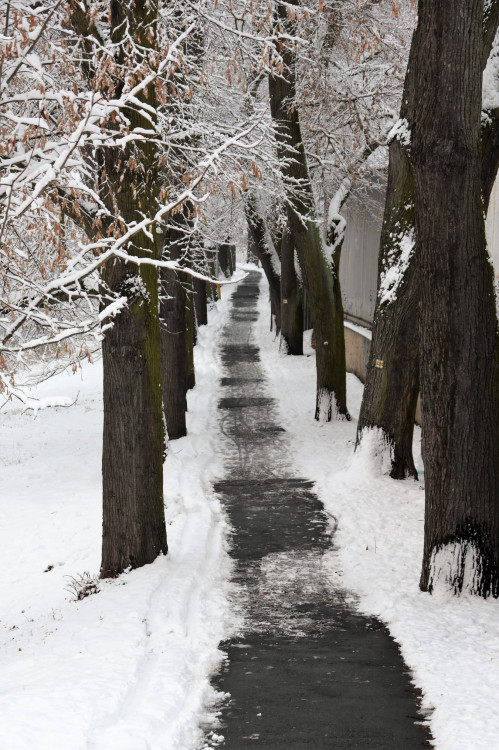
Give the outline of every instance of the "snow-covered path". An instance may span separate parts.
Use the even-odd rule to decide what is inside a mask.
[[[232,296],[232,312],[223,336],[224,394],[219,403],[225,475],[215,486],[227,509],[232,528],[231,555],[235,561],[233,606],[239,610],[242,622],[236,636],[224,645],[230,656],[215,684],[219,691],[232,697],[224,700],[218,734],[225,738],[214,746],[231,750],[242,750],[257,747],[279,750],[308,747],[345,749],[350,747],[415,750],[428,738],[405,667],[396,646],[381,622],[356,614],[342,587],[332,581],[328,569],[338,563],[331,524],[313,489],[313,482],[298,477],[292,467],[287,434],[279,425],[275,405],[269,394],[253,331],[261,275],[253,271]]]

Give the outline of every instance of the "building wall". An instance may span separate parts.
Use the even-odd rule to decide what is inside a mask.
[[[489,250],[494,268],[496,283],[499,283],[499,178],[497,178],[492,191],[490,200],[486,222],[486,232]]]
[[[345,315],[345,342],[347,371],[355,373],[361,381],[365,383],[371,338],[369,329],[373,320],[377,283],[377,267],[383,205],[383,196],[378,196],[377,203],[379,211],[360,208],[346,210],[347,227],[340,265],[340,277]],[[486,223],[486,230],[489,252],[494,268],[496,286],[499,291],[499,180],[496,180],[491,196]],[[416,423],[421,424],[420,405],[418,401]],[[363,328],[356,324],[368,327]]]
[[[340,264],[340,278],[345,315],[347,319],[369,327],[372,323],[376,299],[379,245],[384,204],[384,195],[378,193],[370,196],[370,210],[364,207],[350,207],[346,205],[344,212],[347,224]],[[486,223],[486,230],[489,251],[495,270],[496,283],[499,287],[499,178],[495,183],[491,196]]]
[[[344,310],[347,319],[370,326],[373,319],[376,297],[378,266],[378,255],[384,198],[381,194],[375,198],[375,204],[379,210],[370,211],[363,207],[345,207],[344,214],[347,221],[347,225],[340,263],[340,278]]]

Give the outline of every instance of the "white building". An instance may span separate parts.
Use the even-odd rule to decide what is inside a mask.
[[[373,319],[377,289],[378,259],[379,243],[384,204],[384,195],[380,195],[378,199],[371,200],[370,204],[378,207],[370,212],[365,208],[347,208],[344,212],[347,219],[347,225],[340,265],[340,277],[345,315],[350,320],[370,327]],[[499,178],[495,183],[491,196],[486,223],[486,231],[489,252],[493,263],[497,289],[499,289]]]

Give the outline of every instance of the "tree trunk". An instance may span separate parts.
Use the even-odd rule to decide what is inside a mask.
[[[161,348],[163,399],[168,436],[171,441],[187,435],[186,423],[187,353],[185,344],[186,316],[186,295],[182,275],[170,269],[161,269],[161,289],[162,293],[160,305],[161,329]],[[170,251],[166,257],[173,259],[170,244]],[[171,227],[167,231],[167,236],[171,236]]]
[[[164,432],[160,382],[161,378],[157,283],[156,269],[143,267],[139,277],[148,295],[134,297],[137,277],[127,279],[124,264],[116,263],[112,269],[105,269],[104,280],[113,289],[119,277],[129,299],[129,305],[116,319],[112,328],[106,332],[102,347],[104,379],[104,419],[102,469],[103,475],[103,529],[101,577],[114,577],[130,567],[135,568],[151,562],[161,553],[167,552],[163,496],[163,472]]]
[[[230,242],[226,242],[222,243],[218,246],[218,255],[219,267],[223,274],[226,278],[230,278],[233,272],[232,265],[232,254]]]
[[[195,327],[193,277],[184,273],[163,269],[161,273],[163,294],[161,302],[162,338],[162,363],[164,406],[169,439],[176,439],[186,435],[186,421],[185,414],[187,406],[186,395],[187,390],[194,387],[195,383],[193,347],[195,343]],[[167,228],[163,256],[165,260],[186,261],[191,251],[192,230],[191,206],[186,203],[181,211],[171,218]],[[198,280],[204,289],[206,283]]]
[[[409,476],[417,477],[412,451],[414,423],[419,387],[419,306],[418,273],[415,267],[415,252],[410,250],[410,238],[414,231],[414,189],[411,158],[409,151],[414,118],[414,38],[410,53],[398,126],[389,146],[389,166],[387,192],[380,246],[377,302],[374,317],[371,348],[366,381],[358,425],[356,448],[360,444],[364,429],[377,428],[381,431],[381,439],[391,447],[391,476],[399,480]],[[485,208],[487,207],[499,160],[495,113],[491,113],[490,119],[484,121],[482,133],[482,182]],[[497,28],[499,3],[495,0],[485,21],[484,44],[480,63],[485,67]],[[396,277],[398,283],[390,284],[388,279]]]
[[[186,323],[185,332],[185,343],[187,367],[186,378],[187,389],[193,389],[195,385],[194,347],[196,342],[196,332],[193,295],[193,290],[192,277],[186,275],[184,282],[186,289],[186,298],[185,319]]]
[[[396,139],[390,144],[388,186],[381,238],[377,300],[373,325],[372,340],[366,382],[358,424],[357,439],[358,444],[366,427],[381,429],[381,437],[391,448],[391,476],[399,480],[409,476],[417,477],[412,452],[413,430],[419,390],[418,317],[418,295],[417,274],[411,248],[414,242],[414,190],[411,164],[403,145]],[[398,283],[390,286],[387,282],[389,269],[399,269]],[[404,268],[404,258],[408,262]]]
[[[217,250],[205,248],[205,254],[207,266],[207,273],[211,278],[216,279],[218,275],[217,264]],[[218,298],[216,283],[207,283],[207,300],[209,301],[216,302]]]
[[[414,41],[413,37],[405,82],[399,122],[389,146],[389,165],[387,190],[380,244],[377,299],[373,323],[372,340],[366,380],[357,431],[357,448],[365,430],[373,428],[380,431],[380,440],[391,448],[391,476],[397,480],[411,476],[417,479],[412,450],[414,424],[419,388],[418,317],[418,301],[417,274],[414,261],[414,189],[411,160],[408,150],[414,114]]]
[[[301,286],[298,279],[295,266],[295,251],[292,234],[286,226],[283,233],[281,245],[281,333],[288,355],[303,355],[303,302]]]
[[[413,143],[413,162],[416,200],[417,260],[420,270],[421,313],[420,318],[421,359],[420,363],[426,498],[425,535],[421,590],[432,591],[438,586],[483,595],[499,596],[499,344],[492,272],[486,250],[482,201],[480,135],[482,72],[481,64],[483,0],[420,0],[416,38],[415,71],[416,102]]]
[[[258,259],[257,248],[256,248],[253,236],[250,232],[248,232],[247,253],[247,263],[253,263],[258,266]]]
[[[151,562],[161,553],[167,553],[163,495],[163,472],[164,434],[162,405],[158,303],[158,276],[155,268],[143,266],[133,275],[122,261],[112,261],[105,267],[102,276],[104,285],[113,292],[128,298],[128,307],[115,318],[114,327],[107,331],[103,343],[104,390],[103,473],[103,531],[101,577],[116,576],[129,567],[135,568]],[[132,148],[103,150],[107,184],[105,198],[127,224],[141,219],[159,194],[160,182],[157,167],[157,146],[152,138],[135,145],[133,153],[142,170],[135,170]],[[138,49],[155,49],[157,13],[145,0],[137,0],[132,11],[114,0],[111,4],[111,31],[120,56],[124,55],[121,43],[125,33],[131,36]],[[147,235],[143,233],[134,236],[133,255],[159,258],[161,241],[153,228]],[[126,113],[132,128],[151,129],[151,122],[137,109],[128,109]],[[155,102],[155,86],[151,84],[143,94],[149,105]]]
[[[193,278],[194,302],[195,304],[196,320],[198,326],[207,325],[208,321],[207,312],[207,282],[197,278]]]
[[[260,261],[268,282],[272,313],[275,319],[276,332],[279,333],[281,329],[281,285],[279,260],[273,247],[268,245],[265,223],[258,210],[257,199],[255,193],[247,193],[245,197],[245,211],[248,227],[248,237],[251,237],[251,243]]]
[[[302,272],[315,333],[317,378],[315,419],[328,422],[335,413],[349,418],[346,402],[346,369],[342,303],[338,276],[328,263],[316,219],[314,199],[300,127],[298,112],[292,108],[295,96],[295,56],[291,48],[284,46],[281,53],[284,69],[280,76],[269,76],[269,87],[271,112],[274,122],[282,175],[288,200],[288,224],[293,237]],[[290,26],[287,4],[277,3],[278,19],[284,29]],[[299,184],[299,195],[296,188]]]

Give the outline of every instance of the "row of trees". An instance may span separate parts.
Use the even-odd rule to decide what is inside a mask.
[[[499,82],[490,75],[482,97],[482,74],[497,54],[498,3],[477,4],[442,3],[442,7],[421,0],[418,10],[418,23],[412,40],[399,117],[385,139],[389,154],[387,195],[381,239],[378,294],[368,375],[357,432],[357,447],[368,432],[376,431],[375,450],[390,449],[392,478],[417,477],[412,454],[413,427],[418,396],[421,386],[426,495],[425,540],[420,588],[430,592],[441,581],[456,592],[465,589],[483,596],[499,596],[499,468],[498,439],[499,419],[498,330],[492,270],[485,243],[484,216],[499,163],[498,124]],[[331,200],[325,237],[333,249],[331,269],[322,266],[311,282],[313,257],[324,264],[326,252],[316,253],[312,232],[318,230],[299,119],[301,113],[296,92],[297,73],[294,52],[287,49],[283,56],[288,71],[286,81],[270,78],[269,90],[284,181],[301,185],[300,199],[288,196],[288,225],[295,243],[311,312],[317,347],[318,395],[317,418],[332,414],[321,410],[321,374],[327,360],[321,347],[326,340],[340,379],[344,373],[344,344],[333,322],[342,320],[340,289],[332,288],[330,307],[318,304],[328,296],[322,291],[331,273],[335,286],[344,225],[339,208],[349,192],[352,176],[345,176]],[[332,386],[339,414],[347,414],[343,383],[337,379]],[[362,163],[376,151],[380,140],[365,141],[358,159]],[[288,4],[276,8],[283,29],[290,25]],[[281,291],[281,323],[286,341],[289,334],[282,319],[286,297]],[[311,224],[313,229],[305,242],[306,256],[300,255],[299,246]],[[269,274],[270,290],[278,284]]]
[[[102,577],[150,562],[167,550],[163,490],[163,464],[166,446],[165,419],[172,438],[185,434],[185,390],[194,385],[192,349],[194,341],[194,281],[209,278],[211,257],[202,252],[203,205],[212,191],[225,189],[224,155],[231,150],[231,159],[246,160],[246,152],[257,153],[261,115],[257,112],[249,123],[235,116],[227,125],[223,105],[199,117],[220,66],[208,57],[215,34],[203,17],[203,5],[159,4],[142,0],[131,3],[58,1],[48,4],[19,1],[2,4],[2,53],[0,75],[2,129],[1,184],[2,269],[1,342],[2,387],[7,394],[25,399],[17,384],[24,371],[50,363],[76,361],[102,342],[104,378],[103,517]],[[223,220],[211,227],[211,233],[226,231]],[[217,69],[208,81],[206,67],[208,62]],[[197,303],[205,287],[197,284]]]
[[[370,365],[358,430],[358,445],[370,429],[391,449],[393,478],[416,475],[411,451],[414,413],[421,382],[427,503],[422,587],[430,591],[447,566],[452,588],[499,594],[498,368],[497,321],[480,205],[486,205],[497,170],[497,103],[492,96],[482,113],[481,74],[495,52],[499,2],[446,0],[431,11],[429,0],[420,0],[412,46],[413,4],[396,0],[262,1],[231,0],[227,3],[136,0],[128,6],[115,0],[55,0],[51,3],[16,0],[1,7],[0,112],[2,119],[0,205],[2,287],[0,319],[0,379],[6,393],[25,399],[17,384],[21,372],[36,362],[76,361],[102,342],[104,373],[103,526],[103,577],[149,562],[167,549],[163,499],[164,415],[170,440],[185,435],[186,390],[194,385],[195,306],[199,324],[205,321],[206,280],[213,279],[213,244],[228,237],[244,215],[250,244],[268,276],[274,320],[289,354],[302,353],[302,308],[305,295],[312,317],[317,355],[316,419],[347,418],[343,313],[338,271],[345,228],[342,206],[353,190],[364,199],[388,166],[388,185],[380,254],[379,286]]]

